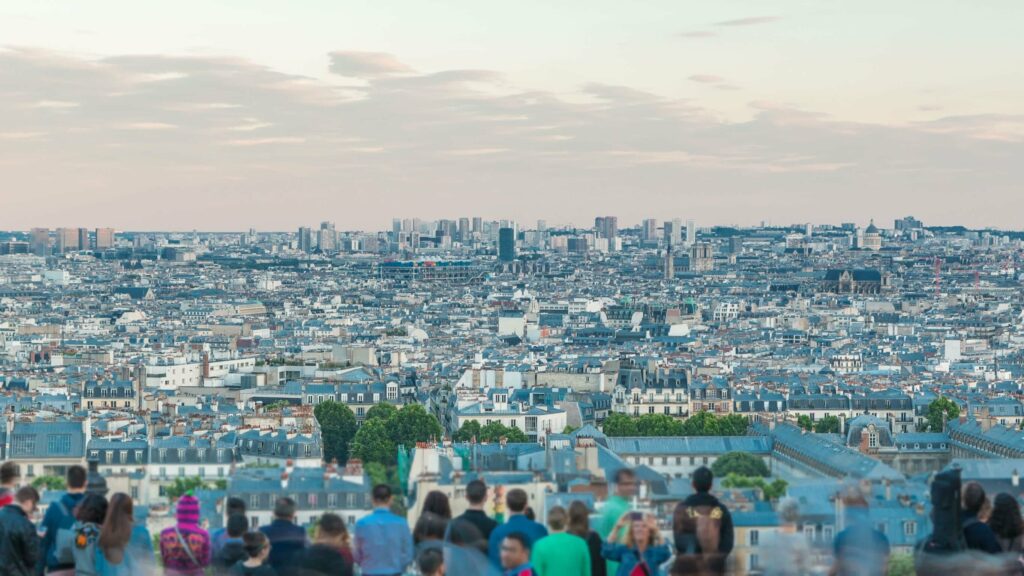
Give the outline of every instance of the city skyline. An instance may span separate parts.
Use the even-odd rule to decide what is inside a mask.
[[[321,3],[298,6],[186,2],[166,8],[105,1],[86,8],[68,2],[6,9],[0,19],[0,111],[7,120],[0,134],[0,157],[6,176],[0,228],[73,225],[77,219],[122,229],[290,229],[328,213],[343,229],[385,228],[396,205],[429,219],[459,211],[527,221],[542,215],[553,222],[584,222],[594,213],[615,213],[628,222],[656,213],[683,214],[703,222],[816,221],[839,206],[851,221],[887,221],[911,212],[934,224],[1013,227],[1024,198],[1019,192],[1024,84],[1013,73],[1022,42],[1012,25],[1022,6],[999,1],[980,8],[959,3],[835,6],[789,0],[762,5],[661,2],[637,11],[615,3],[553,7],[538,3],[517,4],[514,9],[450,3],[427,7],[405,1],[384,7]]]

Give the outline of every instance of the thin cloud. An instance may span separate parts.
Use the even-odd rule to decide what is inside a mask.
[[[704,38],[710,38],[719,36],[718,32],[710,31],[703,31],[693,31],[680,33],[679,36],[685,38],[691,38],[695,39]]]
[[[742,26],[749,26],[770,23],[780,20],[780,17],[772,16],[761,16],[759,17],[750,17],[721,21],[714,24],[717,26],[725,26],[729,27]]]
[[[717,84],[721,83],[725,81],[725,79],[719,76],[707,74],[697,74],[689,76],[689,80],[694,82],[706,84]]]
[[[330,71],[341,76],[358,77],[374,77],[415,72],[412,68],[398,60],[393,54],[378,52],[350,51],[336,51],[330,53]]]

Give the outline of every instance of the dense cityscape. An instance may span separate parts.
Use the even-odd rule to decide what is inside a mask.
[[[918,544],[942,532],[935,480],[956,471],[966,500],[982,488],[978,510],[966,503],[964,514],[986,518],[1010,499],[1017,506],[1024,463],[1024,313],[1020,263],[1024,233],[934,226],[911,217],[882,222],[729,227],[671,218],[620,224],[616,216],[601,216],[585,228],[465,217],[432,221],[400,217],[385,231],[340,231],[329,221],[292,231],[172,232],[68,228],[0,232],[0,458],[8,464],[4,487],[35,486],[44,549],[55,537],[43,526],[86,467],[89,491],[128,495],[137,524],[147,527],[165,561],[184,512],[212,536],[241,512],[244,532],[288,520],[319,537],[340,530],[355,537],[355,568],[363,574],[430,573],[467,574],[512,573],[510,539],[489,543],[494,566],[474,564],[456,553],[455,523],[431,527],[432,516],[458,517],[471,508],[506,526],[525,512],[557,533],[577,511],[603,539],[619,530],[622,512],[639,513],[631,531],[650,530],[667,556],[644,563],[650,574],[826,574],[841,564],[840,535],[862,522],[887,542],[882,564],[893,574],[912,574]],[[677,506],[712,494],[728,513],[714,520],[723,554],[687,572]],[[418,546],[398,565],[382,568],[359,534],[383,507],[404,518]],[[564,573],[539,567],[544,539],[520,542],[541,576]],[[430,539],[445,542],[437,559],[420,549]],[[800,567],[780,554],[797,539]],[[270,564],[285,562],[270,530]],[[708,546],[699,512],[695,547]],[[190,574],[190,552],[178,572]]]

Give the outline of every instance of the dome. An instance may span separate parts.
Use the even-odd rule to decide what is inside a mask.
[[[865,233],[868,233],[875,234],[879,233],[879,229],[875,226],[872,219],[865,231]]]

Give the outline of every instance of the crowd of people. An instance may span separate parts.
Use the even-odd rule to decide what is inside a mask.
[[[372,489],[373,511],[356,522],[351,538],[344,519],[330,512],[317,519],[312,538],[296,521],[296,503],[288,497],[277,498],[271,523],[252,530],[243,499],[226,499],[224,527],[208,533],[201,523],[199,500],[187,493],[175,501],[175,524],[161,531],[156,540],[158,558],[144,520],[136,518],[130,496],[119,492],[108,497],[86,492],[87,472],[78,465],[67,469],[66,491],[51,503],[39,523],[33,522],[41,497],[33,486],[22,486],[19,465],[8,461],[0,469],[0,576],[76,575],[109,576],[162,573],[171,576],[229,575],[236,576],[353,576],[397,576],[415,571],[425,576],[713,576],[726,574],[735,539],[730,510],[711,494],[713,475],[705,466],[692,473],[693,494],[677,505],[671,520],[671,542],[664,538],[657,517],[632,508],[638,482],[633,471],[621,468],[614,476],[614,488],[592,524],[591,508],[579,499],[547,510],[546,525],[535,521],[526,491],[512,488],[503,496],[507,518],[491,518],[485,511],[489,488],[479,479],[466,484],[466,512],[454,517],[448,496],[436,491],[425,495],[421,513],[410,531],[408,519],[392,512],[393,496],[390,486],[379,484]],[[1000,493],[990,501],[981,485],[972,482],[960,487],[957,475],[954,506],[936,505],[933,514],[935,532],[921,543],[918,574],[930,574],[934,565],[946,572],[958,562],[969,562],[969,573],[1023,574],[1024,522],[1016,496]],[[773,558],[760,572],[765,575],[799,576],[821,572],[839,576],[886,574],[891,551],[887,537],[870,522],[867,496],[859,486],[848,486],[842,496],[845,529],[835,536],[832,565],[818,571],[806,538],[798,531],[799,505],[791,498],[777,502],[780,529],[763,544]],[[956,518],[952,538],[939,537],[949,518]],[[944,497],[935,483],[932,498],[939,503]]]

